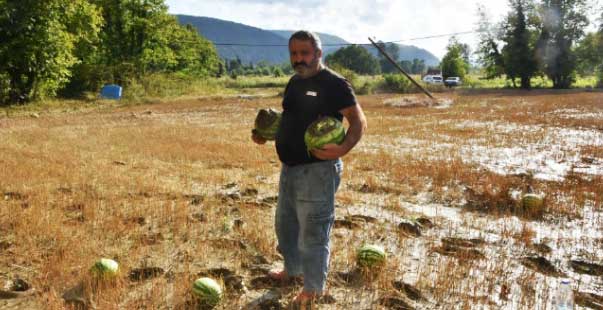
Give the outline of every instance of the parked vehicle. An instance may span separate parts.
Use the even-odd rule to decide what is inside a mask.
[[[427,75],[423,77],[423,81],[429,84],[442,84],[443,82],[443,77],[440,75]]]
[[[451,87],[453,87],[458,86],[462,84],[460,77],[449,77],[445,79],[444,84],[446,86],[450,88]]]

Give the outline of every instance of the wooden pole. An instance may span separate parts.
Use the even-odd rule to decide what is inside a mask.
[[[369,37],[369,41],[377,48],[379,52],[383,55],[401,72],[416,86],[421,90],[429,97],[434,100],[435,100],[431,93],[424,88],[419,84],[407,73],[402,69],[400,65],[395,62],[384,50]]]

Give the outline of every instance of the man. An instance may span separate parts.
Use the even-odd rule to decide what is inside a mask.
[[[330,250],[329,237],[334,220],[334,205],[335,193],[339,185],[343,164],[340,158],[347,154],[359,141],[366,127],[366,119],[351,86],[345,79],[322,64],[322,48],[320,39],[310,31],[297,31],[289,40],[290,61],[296,73],[290,80],[286,87],[282,104],[283,112],[279,130],[276,136],[276,149],[282,164],[279,185],[279,196],[275,219],[275,226],[278,242],[278,249],[284,257],[284,271],[270,273],[270,277],[284,281],[296,277],[303,276],[304,288],[293,301],[294,304],[307,304],[323,294],[327,276]],[[344,116],[350,124],[343,143],[325,145],[322,149],[314,150],[308,153],[304,140],[304,133],[309,124],[322,116],[332,116],[342,121]],[[253,142],[264,144],[265,140],[252,133]]]

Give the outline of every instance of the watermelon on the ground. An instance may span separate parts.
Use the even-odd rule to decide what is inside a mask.
[[[119,266],[117,262],[111,259],[105,258],[101,258],[92,266],[91,271],[94,275],[101,277],[112,277],[117,275],[119,270]]]
[[[376,245],[364,245],[358,250],[357,257],[357,263],[362,267],[372,267],[381,266],[385,264],[386,256],[385,250],[382,246]]]
[[[196,280],[193,284],[192,291],[195,296],[200,299],[200,301],[208,305],[213,306],[217,305],[220,301],[222,297],[222,288],[214,279],[203,277]]]
[[[524,209],[526,210],[537,211],[543,207],[544,201],[543,197],[539,195],[531,193],[523,195],[521,203]]]

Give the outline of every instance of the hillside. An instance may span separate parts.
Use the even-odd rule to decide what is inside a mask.
[[[222,58],[231,59],[240,58],[243,63],[256,63],[260,61],[266,61],[270,63],[281,63],[287,61],[288,57],[287,47],[286,49],[287,41],[283,37],[269,31],[233,22],[206,17],[200,17],[184,15],[175,15],[181,24],[190,24],[198,29],[199,33],[209,40],[215,43],[234,43],[254,45],[278,45],[276,46],[235,46],[221,45],[217,46],[218,52]]]
[[[424,59],[427,66],[435,66],[439,64],[440,60],[435,55],[424,49],[409,45],[398,44],[399,48],[400,48],[399,59],[402,60]],[[325,55],[331,53],[342,47],[343,46],[328,46],[331,45],[339,45],[348,44],[351,43],[337,36],[323,33],[317,33],[321,39],[324,46]],[[290,30],[273,30],[271,31],[286,38],[287,38],[294,32]],[[377,49],[370,46],[364,46],[375,56],[379,55]]]
[[[337,36],[329,34],[321,33],[317,33],[321,40],[323,45],[323,50],[325,55],[333,52],[340,48],[344,45],[349,43],[349,42]],[[294,31],[290,30],[269,30],[272,32],[288,40],[288,39]]]
[[[239,45],[216,45],[218,52],[222,58],[231,59],[240,58],[243,63],[256,63],[264,61],[274,64],[288,62],[287,44],[289,37],[293,32],[292,30],[266,30],[242,24],[210,17],[183,15],[176,15],[180,24],[190,24],[196,28],[200,34],[215,44],[241,44]],[[436,65],[441,61],[428,51],[415,46],[398,44],[400,48],[400,60],[424,59],[428,66]],[[318,33],[324,45],[325,55],[340,49],[342,44],[350,44],[347,41],[337,36],[325,33]],[[377,56],[377,49],[368,47],[372,54]],[[255,45],[270,45],[268,46],[253,46]]]
[[[428,51],[424,49],[414,46],[410,45],[396,44],[400,47],[399,56],[400,54],[399,60],[409,60],[411,61],[416,58],[425,60],[425,64],[428,66],[437,66],[440,61],[437,57]],[[378,53],[377,49],[373,47],[368,47],[369,51],[376,56]]]
[[[257,63],[261,61],[266,61],[274,64],[288,62],[288,53],[286,47],[289,36],[294,32],[290,30],[266,30],[238,23],[207,17],[200,17],[184,15],[175,15],[181,24],[190,24],[197,28],[199,33],[214,43],[229,44],[233,43],[253,45],[273,45],[271,46],[249,46],[219,45],[217,47],[219,53],[222,58],[231,59],[240,58],[243,63]],[[436,65],[440,60],[428,51],[414,46],[400,44],[400,60],[424,59],[427,65]],[[325,54],[333,53],[342,46],[328,46],[333,45],[350,44],[346,40],[334,35],[323,33],[318,33],[324,45]],[[372,54],[377,55],[377,49],[368,47]]]

